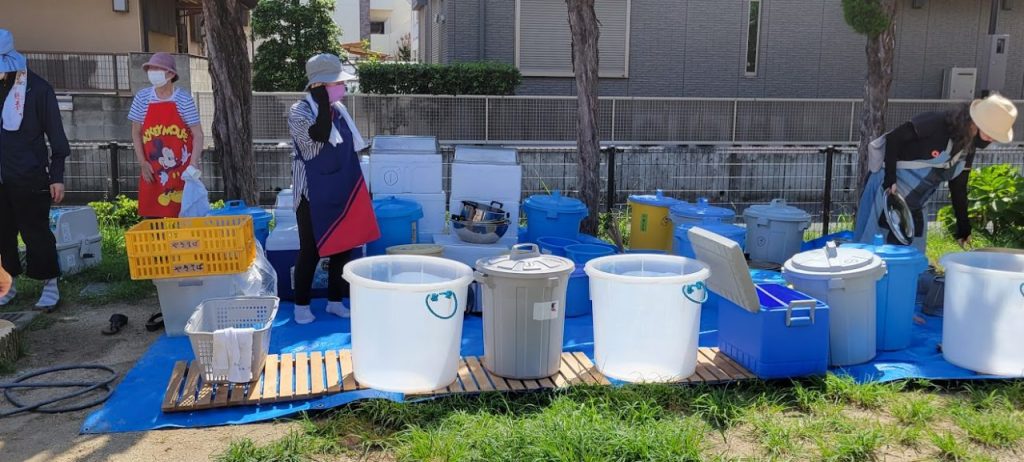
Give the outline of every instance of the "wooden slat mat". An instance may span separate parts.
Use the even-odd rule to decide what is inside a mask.
[[[246,384],[220,384],[204,382],[199,364],[179,361],[174,366],[162,405],[163,412],[181,412],[214,408],[273,403],[308,399],[335,393],[352,391],[366,388],[355,381],[352,371],[351,351],[346,349],[321,352],[269,355],[259,381]],[[414,396],[429,396],[497,391],[502,392],[513,392],[560,388],[581,384],[596,385],[610,385],[609,380],[601,374],[585,354],[579,352],[563,353],[560,371],[551,377],[535,380],[516,380],[503,378],[492,374],[483,367],[481,357],[461,357],[458,377],[455,382],[444,388]],[[714,348],[700,348],[696,374],[679,383],[715,383],[751,379],[755,376]]]

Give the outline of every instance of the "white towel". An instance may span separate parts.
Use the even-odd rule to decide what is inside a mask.
[[[254,329],[250,328],[229,328],[218,330],[213,333],[213,357],[212,366],[214,375],[221,376],[227,376],[228,382],[239,383],[250,382],[253,377],[251,366]]]
[[[338,110],[345,120],[353,136],[353,147],[355,152],[361,151],[367,147],[366,143],[347,110],[345,106],[339,102],[332,105],[337,112]],[[332,126],[329,141],[332,146],[336,146],[344,141],[332,121]],[[311,108],[312,114],[315,120],[318,113],[317,103],[313,99],[311,95],[307,94],[306,99]]]
[[[207,215],[210,209],[208,191],[200,179],[202,173],[191,164],[182,175],[185,182],[182,195],[182,206],[179,215],[180,218],[193,217],[203,217]]]
[[[2,121],[3,129],[10,131],[15,131],[19,130],[24,114],[25,102],[27,87],[27,71],[16,72],[15,82],[7,97],[3,103],[2,112]]]

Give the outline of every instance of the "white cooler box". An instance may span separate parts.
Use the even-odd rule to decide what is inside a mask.
[[[378,136],[373,139],[373,144],[369,160],[370,173],[368,183],[372,185],[372,192],[376,194],[428,193],[442,193],[442,157],[436,139],[432,137],[408,136]]]
[[[454,162],[451,167],[451,197],[487,197],[514,198],[518,201],[521,197],[522,185],[522,167],[514,164],[508,165],[473,163],[464,163]]]
[[[501,203],[505,211],[509,212],[511,222],[509,228],[504,237],[505,238],[518,238],[520,215],[520,203],[518,197],[512,198],[489,198],[485,196],[457,196],[453,194],[449,204],[449,210],[452,216],[456,216],[460,215],[463,207],[462,200],[473,201],[488,205],[493,201]]]
[[[102,261],[102,241],[95,212],[91,207],[68,207],[50,209],[50,227],[56,239],[56,245],[61,272],[65,275],[71,275],[98,264]]]
[[[417,228],[419,234],[418,243],[427,243],[423,239],[427,237],[431,238],[435,234],[443,233],[445,230],[447,209],[446,204],[446,195],[443,191],[436,193],[412,194],[374,194],[373,199],[376,200],[392,197],[416,202],[422,207],[423,213],[423,217],[418,221]]]
[[[444,249],[444,258],[461,262],[471,267],[475,267],[477,260],[484,258],[488,258],[509,253],[512,246],[516,244],[517,240],[507,235],[497,242],[492,244],[476,244],[466,243],[453,234],[437,234],[433,236],[434,244],[441,245]]]

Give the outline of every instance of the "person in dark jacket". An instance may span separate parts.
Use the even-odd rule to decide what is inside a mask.
[[[916,116],[885,135],[873,141],[869,149],[869,167],[872,172],[865,187],[858,211],[855,238],[858,242],[870,242],[876,233],[887,235],[887,242],[894,244],[901,243],[893,234],[882,214],[886,193],[899,193],[905,200],[910,210],[914,226],[914,236],[906,236],[913,245],[923,251],[925,247],[925,227],[924,210],[934,193],[942,183],[948,182],[951,200],[956,220],[956,230],[954,236],[963,248],[970,244],[971,226],[968,217],[968,180],[977,149],[983,149],[993,142],[1008,143],[1013,140],[1013,127],[1018,110],[1009,100],[995,93],[988,97],[960,105],[946,112],[926,112]]]
[[[60,203],[64,196],[64,160],[71,152],[62,124],[59,108],[54,90],[47,82],[27,68],[25,57],[14,50],[14,40],[8,31],[0,29],[0,102],[3,102],[0,136],[0,260],[4,269],[14,277],[23,273],[18,251],[18,235],[25,242],[27,266],[25,273],[30,278],[44,281],[44,288],[36,307],[45,310],[56,308],[60,298],[57,283],[60,274],[55,237],[49,227],[49,211],[52,203]],[[10,303],[17,294],[13,281],[7,294],[0,298],[0,306]]]

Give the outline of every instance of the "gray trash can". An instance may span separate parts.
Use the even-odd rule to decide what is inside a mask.
[[[571,260],[551,255],[543,255],[535,244],[521,244],[513,247],[511,254],[478,260],[476,278],[482,291],[484,344],[484,365],[490,372],[503,377],[517,379],[533,379],[551,376],[560,370],[565,314],[565,302],[568,279],[575,266]]]

